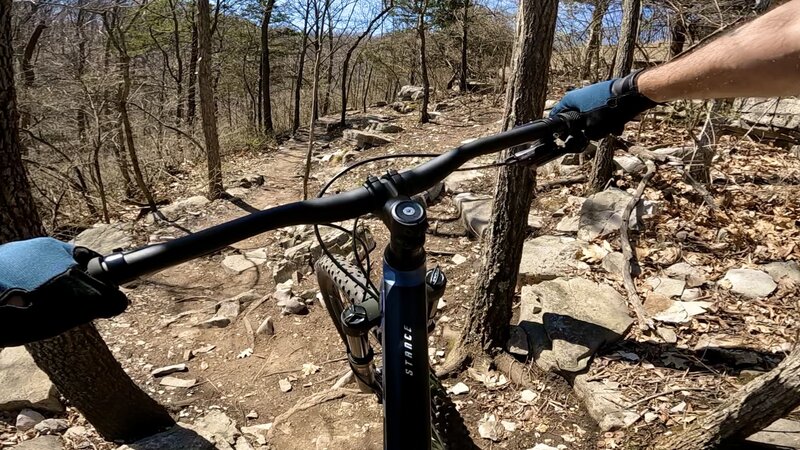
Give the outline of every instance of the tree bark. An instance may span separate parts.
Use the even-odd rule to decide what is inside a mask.
[[[633,65],[634,53],[638,35],[638,26],[641,7],[641,0],[623,0],[623,16],[619,42],[613,66],[613,77],[621,77],[627,75],[631,70]],[[613,170],[613,155],[615,147],[611,136],[601,142],[596,153],[589,184],[587,188],[589,193],[595,193],[603,190],[611,178]]]
[[[349,82],[344,82],[348,79],[349,65],[353,54],[364,38],[368,37],[373,33],[373,29],[381,20],[394,6],[394,2],[390,1],[379,14],[372,19],[365,30],[360,34],[346,52],[343,62],[341,72],[341,105],[340,125],[345,128],[346,120],[346,112],[349,99],[348,91],[349,87]]]
[[[632,69],[634,57],[634,52],[638,38],[639,21],[641,9],[641,0],[623,0],[622,22],[620,32],[620,38],[616,53],[615,64],[613,73],[615,77],[619,77],[627,75]]]
[[[608,0],[596,0],[589,29],[589,35],[586,48],[583,57],[583,63],[580,75],[581,79],[588,79],[594,81],[597,79],[597,71],[593,73],[591,69],[593,61],[596,61],[599,68],[600,63],[599,52],[602,30],[602,20],[606,12],[608,4]]]
[[[215,98],[211,78],[211,28],[209,0],[198,0],[198,26],[199,48],[199,72],[198,81],[200,92],[200,96],[203,132],[204,132],[208,169],[208,198],[212,200],[220,198],[224,192],[220,157],[219,152],[219,143],[215,110]]]
[[[367,75],[365,80],[363,92],[362,97],[362,111],[365,115],[367,113],[367,109],[369,89],[371,84],[373,70],[372,66],[369,66]]]
[[[320,12],[318,4],[314,2],[315,38],[314,45],[315,53],[312,94],[311,117],[309,125],[308,138],[308,142],[303,182],[303,200],[308,199],[309,195],[308,187],[315,134],[315,126],[318,116],[319,92],[319,83],[322,55],[322,37],[324,33],[324,19],[331,4],[331,0],[325,0],[322,12]]]
[[[304,15],[304,19],[302,41],[298,61],[297,76],[294,89],[294,106],[293,111],[292,134],[296,133],[300,126],[300,108],[301,92],[303,81],[304,69],[308,43],[308,22],[310,11],[310,0],[306,1],[306,7]]]
[[[418,7],[417,30],[419,46],[419,58],[421,74],[423,86],[423,95],[422,104],[420,110],[420,123],[428,123],[430,119],[428,111],[428,107],[430,98],[430,83],[428,73],[426,47],[426,24],[425,17],[427,12],[428,0],[418,0]]]
[[[800,405],[800,351],[795,350],[772,371],[754,379],[708,414],[695,421],[683,430],[675,430],[674,434],[657,439],[651,448],[660,449],[705,450],[729,448],[733,442],[739,441],[761,430],[791,412]]]
[[[42,33],[47,27],[44,23],[40,23],[36,27],[30,37],[24,49],[21,61],[22,77],[24,86],[31,87],[35,80],[35,73],[32,61],[35,50]]]
[[[139,162],[134,139],[133,131],[127,107],[131,84],[130,71],[130,57],[125,54],[124,50],[120,50],[119,60],[119,64],[122,80],[118,89],[117,100],[122,128],[124,135],[124,139],[136,183],[140,191],[144,196],[152,212],[157,212],[157,207],[154,198],[144,178]]]
[[[169,0],[173,27],[172,31],[175,50],[176,69],[174,79],[176,87],[177,102],[176,109],[176,119],[175,124],[179,128],[183,119],[184,106],[183,85],[183,75],[184,67],[181,48],[180,29],[177,14],[177,10],[178,6],[174,0]],[[176,135],[180,143],[181,136],[178,132]]]
[[[468,91],[468,63],[467,59],[468,53],[468,12],[470,3],[469,0],[463,0],[462,27],[461,52],[460,83],[460,91],[463,93]]]
[[[328,27],[327,32],[328,52],[326,70],[326,80],[325,93],[322,105],[322,116],[327,116],[330,108],[331,95],[333,80],[333,68],[335,48],[334,47],[333,22],[330,8],[328,7],[327,16]]]
[[[196,116],[196,94],[197,74],[198,52],[198,35],[196,13],[196,0],[191,3],[190,11],[191,17],[191,36],[190,53],[189,68],[187,88],[187,123],[192,127]]]
[[[32,343],[26,346],[39,367],[47,374],[59,390],[87,419],[105,439],[128,441],[158,432],[175,424],[167,411],[143,392],[128,376],[113,356],[92,324],[87,324],[69,331],[55,338]],[[0,185],[0,243],[46,235],[31,194],[30,185],[22,163],[18,132],[15,92],[13,78],[13,53],[11,45],[11,0],[0,0],[0,158],[3,162],[0,171],[4,180]]]
[[[673,59],[678,55],[682,53],[685,45],[687,34],[683,19],[680,15],[676,13],[671,16],[672,23],[670,29],[670,50],[669,59]]]
[[[273,134],[274,130],[272,117],[271,96],[270,90],[271,86],[270,79],[271,70],[270,65],[269,34],[269,25],[275,2],[275,0],[267,0],[264,9],[261,27],[261,84],[262,106],[263,110],[262,117],[262,121],[263,133],[269,136]]]
[[[499,168],[487,243],[480,271],[477,278],[476,289],[462,337],[462,344],[478,346],[485,351],[504,346],[508,337],[509,324],[512,316],[512,304],[527,226],[527,221],[535,185],[535,169],[512,165]],[[516,40],[512,61],[512,77],[507,87],[504,130],[540,118],[544,107],[548,73],[556,22],[558,0],[521,0],[517,17]],[[519,150],[525,146],[505,151],[504,156]]]

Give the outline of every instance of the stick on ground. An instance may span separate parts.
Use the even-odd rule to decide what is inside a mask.
[[[642,331],[655,330],[655,325],[652,319],[647,317],[643,307],[642,302],[637,292],[636,286],[632,274],[632,261],[635,261],[635,255],[629,239],[629,221],[636,204],[640,201],[648,181],[654,176],[656,169],[655,163],[650,160],[645,160],[647,171],[641,180],[633,197],[626,206],[622,214],[622,219],[620,229],[620,237],[622,250],[624,258],[624,263],[622,273],[624,282],[628,295],[628,299],[636,314],[639,327]]]

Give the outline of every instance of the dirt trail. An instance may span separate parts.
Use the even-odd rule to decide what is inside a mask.
[[[327,389],[347,371],[344,350],[323,306],[315,302],[306,316],[283,315],[270,294],[275,290],[270,266],[283,252],[278,243],[283,235],[278,232],[265,234],[240,242],[229,249],[144,278],[127,291],[134,305],[122,316],[99,324],[113,351],[136,381],[179,415],[180,420],[190,422],[211,409],[222,409],[241,426],[269,423],[303,399]],[[529,448],[547,438],[554,446],[564,433],[575,434],[571,423],[580,423],[584,434],[593,426],[583,418],[578,402],[560,381],[544,380],[537,401],[530,405],[519,402],[519,389],[509,384],[488,389],[464,374],[459,380],[445,380],[448,386],[464,380],[471,388],[470,393],[455,397],[477,442],[490,448],[492,442],[478,438],[477,423],[485,414],[496,414],[499,419],[519,417],[519,428],[504,441],[507,448]],[[276,427],[268,447],[279,449],[321,449],[382,448],[381,407],[370,394],[349,396],[302,411]],[[301,198],[301,178],[307,145],[303,138],[282,144],[279,150],[265,157],[243,155],[229,162],[239,171],[266,175],[265,186],[250,189],[236,202],[220,201],[209,204],[207,213],[191,219],[189,229],[197,230],[246,214],[246,209],[262,209]],[[479,263],[479,248],[467,238],[430,237],[429,248],[445,252],[443,256],[432,256],[429,265],[439,264],[446,268],[451,282],[443,313],[448,317],[432,339],[432,352],[443,354],[447,344],[444,337],[455,334],[466,312],[473,277]],[[395,122],[407,128],[388,146],[358,153],[358,159],[385,153],[442,151],[466,139],[496,131],[497,112],[490,109],[480,121],[450,125],[434,124],[418,127],[413,116],[398,117]],[[192,325],[212,317],[219,301],[253,290],[256,300],[243,304],[241,316],[225,328],[199,328]],[[211,351],[197,354],[187,362],[189,371],[176,377],[197,380],[197,386],[190,389],[163,387],[149,373],[155,367],[183,362],[186,351],[213,347]],[[264,248],[271,261],[234,276],[220,265],[224,256]],[[267,316],[274,319],[275,335],[270,337],[252,335]],[[314,275],[305,275],[295,292],[317,291]],[[432,216],[448,216],[455,212],[447,200],[432,209]],[[316,165],[324,170],[314,172],[313,189],[337,167]],[[323,143],[322,153],[334,152],[350,145],[337,140]],[[452,253],[467,255],[470,263],[458,265],[449,260]],[[380,248],[385,235],[379,227],[372,227]],[[284,393],[279,386],[281,378],[290,381],[292,390]],[[364,173],[344,180],[344,184],[360,183]],[[368,170],[380,174],[388,164],[378,164]],[[581,442],[591,442],[590,435],[581,436]],[[252,355],[240,357],[246,349],[252,349]],[[583,448],[579,443],[573,443],[570,448]],[[379,259],[380,249],[372,257]]]

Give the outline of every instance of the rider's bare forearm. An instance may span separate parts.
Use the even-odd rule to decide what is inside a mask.
[[[792,0],[749,23],[713,41],[699,49],[664,65],[643,72],[637,80],[640,92],[656,102],[663,102],[680,99],[698,99],[740,97],[770,97],[800,94],[800,0]]]

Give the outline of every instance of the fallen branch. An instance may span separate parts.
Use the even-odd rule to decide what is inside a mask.
[[[652,443],[650,448],[661,449],[706,450],[718,448],[731,448],[731,444],[747,437],[763,429],[793,411],[800,403],[800,353],[796,349],[773,370],[754,379],[706,415],[695,421],[681,430],[675,429],[672,435],[663,435]]]
[[[669,395],[677,393],[684,391],[704,391],[709,389],[706,387],[686,387],[684,388],[675,388],[664,391],[645,397],[634,402],[627,406],[628,409],[632,409],[641,404],[645,403],[662,396]]]
[[[356,389],[336,388],[323,391],[305,398],[301,400],[290,409],[276,417],[272,422],[273,426],[267,433],[267,438],[271,439],[274,431],[278,425],[285,421],[295,413],[306,410],[324,403],[334,400],[342,398],[348,395],[357,394],[361,392]]]
[[[633,251],[628,233],[630,217],[636,204],[640,201],[648,181],[654,176],[656,169],[655,163],[647,158],[644,162],[646,163],[647,171],[641,180],[633,197],[623,210],[620,231],[620,238],[622,250],[624,258],[624,263],[622,272],[624,284],[628,294],[628,300],[635,312],[637,317],[639,327],[642,331],[655,330],[655,325],[652,319],[647,317],[632,277],[632,261],[635,261],[635,255]]]

